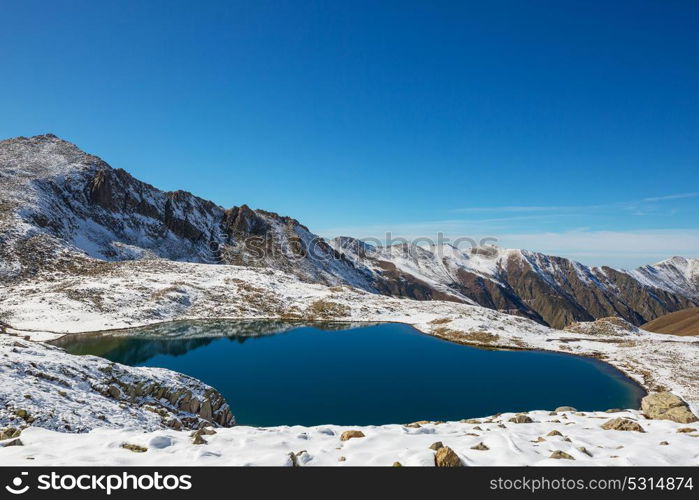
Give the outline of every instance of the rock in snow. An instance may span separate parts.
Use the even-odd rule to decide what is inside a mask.
[[[652,419],[670,420],[674,422],[685,423],[690,423],[698,420],[696,416],[689,410],[687,403],[677,396],[669,392],[661,392],[648,395],[642,399],[641,408],[646,417]]]
[[[637,422],[633,420],[626,418],[619,417],[610,420],[602,424],[601,428],[606,430],[627,431],[645,432],[642,426]]]
[[[463,465],[460,458],[458,456],[450,447],[445,446],[438,449],[435,455],[435,467],[460,467]]]

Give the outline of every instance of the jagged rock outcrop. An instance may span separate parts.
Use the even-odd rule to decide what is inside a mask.
[[[195,429],[208,425],[228,427],[236,423],[229,406],[221,394],[213,388],[193,378],[164,369],[127,367],[92,356],[75,356],[67,354],[57,347],[18,339],[6,334],[0,334],[0,369],[3,373],[3,385],[0,389],[0,427],[18,429],[32,425],[68,432],[85,432],[96,427],[127,427]]]
[[[185,191],[165,192],[136,179],[124,170],[113,168],[99,158],[83,152],[74,145],[50,134],[28,138],[21,137],[0,142],[0,244],[0,279],[22,278],[58,263],[60,253],[70,261],[85,258],[120,261],[147,258],[156,258],[212,264],[233,264],[280,269],[309,281],[332,285],[345,284],[376,292],[370,277],[337,254],[323,239],[314,235],[294,219],[242,205],[228,210]],[[33,261],[27,262],[27,254],[33,255]]]

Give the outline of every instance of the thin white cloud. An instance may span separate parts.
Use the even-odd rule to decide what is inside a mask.
[[[532,206],[516,206],[469,207],[452,209],[450,212],[455,213],[515,213],[538,212],[578,212],[594,210],[636,210],[644,204],[699,197],[699,192],[691,192],[644,198],[640,200],[615,202],[586,205],[569,205],[547,206],[536,205]],[[637,211],[637,216],[641,211]]]
[[[563,209],[580,208],[578,207],[544,206],[497,206],[495,207],[479,207],[461,208],[450,210],[454,213],[484,213],[507,212],[515,213],[520,212],[542,212],[555,211]]]
[[[699,192],[694,192],[690,193],[684,193],[662,196],[646,198],[643,199],[644,202],[655,202],[673,200],[681,199],[692,198],[699,196]]]

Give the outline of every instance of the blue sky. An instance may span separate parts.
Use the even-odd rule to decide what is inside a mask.
[[[699,257],[699,51],[699,4],[692,1],[584,2],[580,1],[400,2],[351,1],[141,2],[0,0],[0,138],[52,132],[163,189],[185,189],[225,206],[246,204],[296,217],[320,234],[431,236],[440,231],[452,236],[497,237],[503,246],[524,247],[573,257],[587,263],[631,266],[678,254]]]

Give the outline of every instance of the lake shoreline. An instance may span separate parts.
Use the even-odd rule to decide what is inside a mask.
[[[61,341],[68,337],[88,335],[89,336],[98,336],[131,330],[164,325],[193,322],[264,321],[276,321],[301,325],[311,325],[315,323],[325,323],[370,325],[386,323],[395,323],[410,326],[418,332],[424,335],[437,338],[446,342],[482,349],[493,350],[547,352],[576,356],[593,359],[619,371],[631,382],[641,388],[645,394],[652,392],[653,385],[648,383],[646,377],[639,377],[638,373],[628,370],[628,366],[623,363],[616,363],[601,352],[588,352],[572,353],[555,344],[550,347],[513,345],[512,343],[495,344],[487,342],[479,342],[472,339],[462,339],[427,328],[420,328],[420,324],[403,321],[351,320],[323,320],[289,319],[277,317],[261,316],[247,316],[246,317],[184,318],[147,322],[124,328],[109,328],[79,332],[62,333],[43,330],[17,330],[9,327],[17,332],[38,333],[50,333],[56,336],[43,341],[51,345],[60,345]]]
[[[588,411],[601,411],[611,408],[638,408],[641,400],[647,393],[641,385],[612,366],[596,359],[539,349],[502,349],[464,345],[426,334],[404,323],[285,322],[247,321],[186,321],[176,325],[152,325],[118,332],[70,335],[53,342],[73,355],[96,355],[124,365],[164,368],[193,377],[219,390],[234,408],[237,421],[244,425],[265,426],[298,424],[315,425],[330,422],[338,424],[375,425],[405,421],[431,419],[448,420],[514,410],[531,410],[569,405]],[[293,374],[300,384],[287,387],[287,380],[268,381],[270,371]],[[316,397],[325,402],[315,411],[311,403]],[[518,389],[513,392],[506,380],[512,380]],[[360,384],[366,379],[376,381],[366,387]],[[583,380],[588,391],[576,390]],[[234,381],[239,377],[249,380],[245,385]],[[519,373],[526,373],[527,382],[522,383]],[[326,373],[320,381],[313,373]],[[270,395],[260,400],[255,394]],[[380,404],[387,397],[392,403]],[[363,360],[357,369],[355,360]],[[288,401],[286,393],[295,393]]]
[[[37,278],[10,286],[0,302],[4,323],[11,325],[8,332],[35,340],[51,340],[69,333],[105,331],[184,320],[231,319],[258,319],[366,323],[404,323],[424,333],[458,343],[485,348],[562,352],[598,359],[615,367],[640,384],[649,392],[670,390],[688,402],[696,412],[699,408],[699,339],[646,332],[630,325],[626,328],[605,328],[598,331],[581,331],[555,330],[528,319],[473,305],[435,300],[421,301],[378,295],[347,287],[334,287],[302,282],[284,272],[223,265],[207,265],[167,261],[147,262],[136,261],[117,264],[109,273],[96,277],[61,274]],[[91,293],[78,296],[67,292],[78,285]],[[163,296],[161,292],[175,287],[180,291],[176,297]],[[94,295],[101,297],[97,304],[90,298]],[[593,327],[603,320],[590,323]]]

